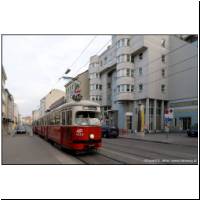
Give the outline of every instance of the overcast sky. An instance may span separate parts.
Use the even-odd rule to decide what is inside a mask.
[[[34,36],[28,35],[30,36],[20,35],[22,36],[3,35],[3,64],[7,76],[6,87],[14,97],[14,101],[18,105],[20,113],[23,116],[31,115],[33,109],[39,108],[40,99],[46,95],[52,88],[56,88],[64,90],[64,84],[67,82],[63,80],[58,81],[58,78],[62,76],[66,70],[66,69],[70,67],[74,61],[88,44],[92,39],[93,41],[84,53],[72,67],[69,76],[74,76],[81,72],[85,71],[88,67],[88,63],[85,68],[81,68],[88,62],[89,58],[97,53],[112,37],[108,35],[104,36],[103,35],[99,36],[89,35],[85,36],[73,35],[75,36],[67,35],[58,35]]]

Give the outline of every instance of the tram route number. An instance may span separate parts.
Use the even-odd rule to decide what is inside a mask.
[[[77,129],[76,132],[76,136],[83,136],[83,129]]]

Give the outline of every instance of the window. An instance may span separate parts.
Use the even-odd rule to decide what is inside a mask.
[[[98,89],[98,84],[96,84],[96,89]]]
[[[124,85],[121,85],[121,92],[124,92]]]
[[[117,89],[118,94],[120,91],[120,86],[118,84]]]
[[[99,85],[99,89],[102,90],[102,85]]]
[[[161,72],[162,77],[165,77],[165,69],[162,69]]]
[[[139,92],[142,92],[143,88],[143,84],[139,84]]]
[[[131,62],[134,63],[134,57],[135,56],[131,55]]]
[[[143,53],[140,53],[139,55],[139,59],[142,60],[143,58]]]
[[[104,62],[106,65],[107,61],[107,57],[104,58]]]
[[[78,111],[77,113],[76,111],[75,119],[75,123],[79,125],[100,125],[99,116],[99,114],[95,112],[89,111]]]
[[[132,68],[131,73],[131,77],[134,77],[134,70]]]
[[[111,88],[111,83],[108,83],[107,86],[109,88]]]
[[[117,58],[117,63],[128,62],[130,62],[130,55],[128,54],[121,54],[123,55],[119,55]]]
[[[130,76],[130,69],[127,69],[126,71],[126,75],[129,76]]]
[[[142,68],[139,68],[139,74],[141,77],[142,73]]]
[[[161,92],[165,92],[165,85],[163,83],[161,86]]]
[[[100,61],[100,66],[102,66],[102,61]]]
[[[131,92],[134,92],[134,85],[131,85]]]
[[[50,124],[53,125],[54,125],[54,113],[51,113],[50,118]]]
[[[130,46],[130,39],[126,38],[124,38],[118,41],[117,42],[116,44],[117,48],[123,47]]]
[[[60,124],[60,117],[59,112],[56,112],[55,115],[55,124]]]
[[[161,46],[164,47],[165,47],[165,39],[162,39],[161,42]]]
[[[122,47],[125,46],[125,39],[122,39]]]
[[[130,85],[126,85],[126,91],[129,92],[130,90]]]
[[[165,63],[165,55],[162,55],[161,58],[162,62]]]
[[[71,111],[67,111],[66,114],[66,119],[67,125],[71,125],[72,123],[72,111],[70,110]]]
[[[62,122],[61,120],[62,125],[65,125],[65,112],[63,111],[61,115],[62,115]]]

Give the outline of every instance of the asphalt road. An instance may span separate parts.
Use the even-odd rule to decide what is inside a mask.
[[[197,164],[198,152],[197,146],[191,146],[172,144],[160,143],[149,141],[136,140],[132,139],[124,138],[110,138],[102,139],[103,147],[96,152],[91,152],[86,154],[76,155],[69,151],[65,150],[60,150],[57,145],[52,145],[43,139],[36,135],[32,135],[31,127],[26,127],[28,133],[25,135],[14,135],[13,137],[7,136],[3,137],[3,164],[105,164],[112,164],[116,165],[127,164]]]

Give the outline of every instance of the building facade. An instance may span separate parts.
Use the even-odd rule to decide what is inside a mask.
[[[190,128],[194,124],[198,123],[198,67],[197,69],[198,63],[198,59],[197,55],[198,53],[197,49],[198,45],[197,46],[198,40],[197,35],[183,35],[176,37],[170,37],[170,48],[173,49],[178,47],[182,47],[170,56],[169,65],[169,73],[174,75],[168,77],[168,95],[169,105],[174,111],[174,118],[171,124],[171,128],[177,131],[184,131]],[[180,61],[184,60],[184,62]],[[176,73],[181,72],[182,73]]]
[[[86,71],[78,75],[70,81],[65,85],[66,97],[66,102],[68,102],[72,101],[72,98],[75,93],[78,92],[82,95],[82,99],[84,100],[88,100],[89,98],[89,73],[87,69]]]
[[[3,133],[11,134],[14,127],[14,101],[13,97],[8,90],[9,89],[5,89],[5,106],[3,116]]]
[[[34,121],[38,119],[39,119],[40,115],[40,110],[38,109],[34,110],[32,112],[32,121]]]
[[[65,92],[61,90],[57,89],[54,89],[52,90],[44,97],[40,100],[40,106],[39,110],[40,116],[41,117],[47,112],[48,112],[49,109],[52,104],[56,101],[62,97],[66,96],[65,95]]]
[[[100,55],[95,55],[90,58],[89,72],[90,80],[90,100],[100,103],[102,111],[103,120],[110,124],[116,125],[121,129],[125,129],[130,132],[136,131],[143,132],[145,128],[151,131],[160,131],[164,129],[164,115],[165,109],[169,107],[173,101],[181,98],[181,94],[173,93],[174,84],[179,83],[174,90],[179,90],[179,86],[182,87],[178,79],[174,75],[173,81],[167,77],[174,73],[173,70],[182,68],[185,63],[182,56],[189,57],[190,48],[192,48],[191,44],[176,36],[172,35],[112,35],[112,44]],[[195,78],[185,91],[185,98],[190,100],[190,95],[197,99],[197,93],[189,94],[192,87],[197,88],[197,81]],[[176,59],[178,53],[180,58],[179,63],[176,67],[174,62]],[[194,69],[191,75],[185,74],[192,78],[196,72]],[[185,49],[179,48],[185,41]],[[193,65],[198,65],[192,59]],[[192,50],[197,53],[197,48]]]
[[[27,117],[22,117],[22,123],[27,125],[31,125],[32,123],[32,117],[30,116],[25,116]]]
[[[19,123],[19,111],[18,107],[16,103],[14,103],[14,122],[13,126],[14,130]]]

